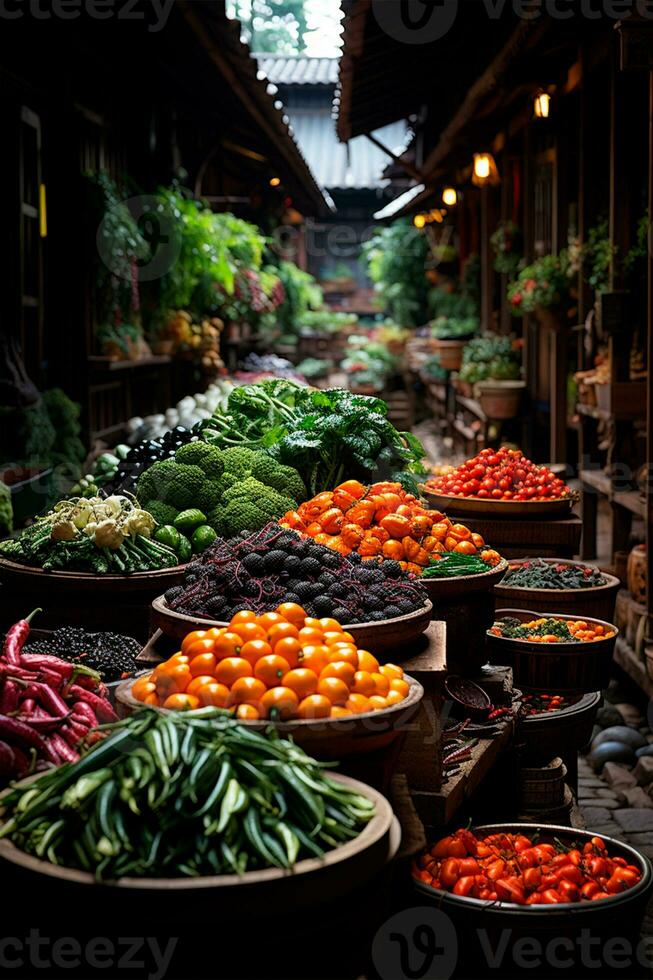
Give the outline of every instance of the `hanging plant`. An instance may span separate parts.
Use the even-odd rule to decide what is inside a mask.
[[[493,266],[496,272],[513,276],[517,273],[520,264],[523,260],[523,237],[521,231],[514,221],[501,221],[489,240],[495,256]]]
[[[551,255],[543,256],[528,266],[521,270],[517,278],[508,288],[508,297],[513,315],[520,316],[526,313],[533,313],[539,308],[546,309],[565,305],[569,301],[570,291],[570,281],[568,271],[568,256],[564,250],[559,256]]]
[[[582,246],[582,267],[584,278],[591,288],[600,293],[609,289],[611,263],[615,260],[618,254],[618,248],[610,241],[608,223],[607,219],[603,218],[589,230],[586,243]]]

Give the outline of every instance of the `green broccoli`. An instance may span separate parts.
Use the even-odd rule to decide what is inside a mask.
[[[145,504],[143,509],[150,513],[160,526],[172,525],[177,516],[178,512],[175,508],[168,504],[163,503],[157,500],[151,500]]]
[[[226,505],[235,499],[247,498],[256,502],[263,496],[269,492],[269,488],[264,484],[253,478],[250,477],[236,483],[224,492],[222,498],[223,503]]]
[[[238,483],[239,483],[239,478],[234,474],[230,472],[225,472],[217,482],[217,484],[220,494],[223,495],[230,488]]]
[[[265,452],[257,452],[252,469],[252,474],[256,479],[269,486],[273,485],[271,481],[276,475],[277,479],[281,467],[280,463]]]
[[[139,501],[148,500],[163,500],[166,491],[176,467],[175,462],[172,458],[155,463],[140,475],[136,489],[136,495]]]
[[[208,513],[207,524],[215,530],[220,537],[227,537],[229,536],[226,531],[226,527],[224,519],[225,508],[218,506]]]
[[[222,453],[224,465],[224,472],[231,473],[240,478],[244,478],[250,475],[252,471],[258,455],[256,452],[243,447],[230,447]]]
[[[224,528],[224,532],[227,537],[232,537],[245,530],[254,531],[261,529],[268,522],[268,518],[259,507],[249,500],[240,498],[232,501],[221,513],[221,521]]]
[[[221,490],[218,481],[206,480],[200,490],[197,496],[196,505],[200,510],[207,514],[219,506],[222,498]]]
[[[175,469],[165,490],[164,502],[169,503],[181,510],[196,506],[199,493],[206,481],[206,475],[198,466],[179,464],[175,464]]]
[[[289,511],[294,510],[297,506],[294,500],[288,497],[282,495],[270,488],[266,488],[265,494],[260,497],[256,502],[258,507],[265,514],[268,519],[276,519],[282,516]]]
[[[279,465],[277,470],[267,482],[272,487],[280,493],[293,499],[298,504],[308,499],[307,491],[303,481],[298,473],[293,467],[284,465]]]
[[[201,441],[195,441],[181,447],[175,454],[176,463],[198,466],[212,480],[217,480],[222,474],[224,470],[223,454],[221,450]]]

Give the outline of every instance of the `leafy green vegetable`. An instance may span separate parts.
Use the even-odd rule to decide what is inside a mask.
[[[298,470],[311,495],[338,485],[344,478],[357,478],[367,482],[392,476],[396,471],[424,472],[421,462],[425,454],[419,440],[410,433],[397,431],[387,418],[387,405],[379,398],[359,395],[340,389],[316,391],[282,379],[272,379],[236,388],[229,396],[226,412],[218,411],[202,427],[204,439],[222,448],[237,446],[266,450],[277,460]]]

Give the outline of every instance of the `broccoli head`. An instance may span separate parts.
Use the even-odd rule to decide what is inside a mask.
[[[176,463],[198,466],[211,480],[217,480],[222,474],[224,470],[223,454],[221,450],[201,441],[195,441],[182,446],[175,454]]]
[[[258,453],[243,447],[232,447],[222,452],[225,473],[226,472],[231,473],[238,477],[243,478],[249,476],[252,472]]]
[[[266,452],[257,452],[252,469],[252,474],[256,479],[269,486],[272,486],[271,479],[278,475],[281,465],[278,461],[274,459]]]
[[[173,474],[177,468],[174,459],[168,459],[155,463],[139,476],[136,489],[136,494],[138,501],[166,500],[166,492]]]
[[[152,516],[159,525],[168,525],[172,524],[176,518],[178,513],[177,509],[168,504],[163,503],[157,500],[153,500],[146,503],[143,509],[151,514]]]
[[[257,505],[261,511],[265,514],[268,519],[275,519],[280,517],[289,511],[294,510],[296,506],[295,501],[288,497],[283,496],[276,491],[270,488],[266,488],[265,493],[256,500]]]
[[[308,499],[308,495],[304,483],[299,474],[293,467],[284,465],[279,465],[276,472],[272,474],[271,480],[267,481],[270,486],[285,496],[290,497],[298,504]]]
[[[217,484],[220,494],[222,495],[230,488],[239,483],[239,478],[234,474],[230,472],[225,472],[217,482]]]
[[[239,498],[231,502],[221,513],[225,536],[232,537],[245,530],[254,531],[261,529],[268,521],[268,517],[252,502],[246,499]]]
[[[203,485],[207,482],[205,473],[196,465],[175,464],[175,469],[165,490],[164,502],[169,503],[181,510],[196,506],[198,495]]]
[[[256,502],[264,495],[269,492],[269,488],[254,478],[250,477],[236,483],[224,492],[222,499],[225,505],[235,499],[246,498]]]
[[[196,505],[203,513],[208,514],[220,504],[222,495],[218,481],[206,480],[200,490],[197,496]]]
[[[229,536],[226,531],[226,526],[223,517],[225,510],[222,506],[218,506],[208,513],[207,520],[207,524],[214,529],[220,537],[227,537]]]

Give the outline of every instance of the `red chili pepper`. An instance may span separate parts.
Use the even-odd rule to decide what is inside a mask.
[[[73,717],[88,727],[97,727],[98,723],[97,717],[90,705],[82,701],[76,701],[73,707]]]
[[[77,762],[79,759],[79,753],[73,748],[59,735],[55,733],[55,735],[50,736],[49,743],[63,760],[67,762]]]
[[[34,698],[53,715],[60,717],[68,716],[70,709],[59,693],[45,683],[40,683],[36,682],[31,685],[30,689],[33,693]]]
[[[4,683],[0,697],[0,711],[4,714],[10,714],[17,710],[19,697],[19,687],[15,680],[7,679]]]
[[[117,716],[109,702],[76,684],[69,685],[68,692],[78,700],[89,704],[101,722],[112,722],[118,720]]]
[[[18,741],[23,744],[35,749],[45,758],[57,763],[59,758],[54,758],[49,745],[42,737],[29,726],[16,718],[10,718],[4,715],[0,715],[0,736],[3,736],[11,742]]]
[[[16,665],[20,665],[21,655],[20,651],[30,633],[30,625],[32,617],[38,612],[42,612],[42,608],[36,608],[24,619],[19,621],[10,628],[6,634],[3,651],[3,657],[10,663]]]

